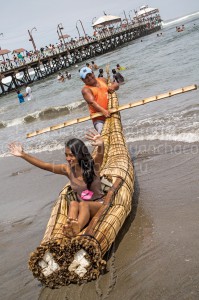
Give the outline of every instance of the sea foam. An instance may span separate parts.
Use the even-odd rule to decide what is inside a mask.
[[[199,15],[199,12],[196,12],[182,17],[180,17],[176,19],[166,21],[164,22],[163,20],[162,25],[163,27],[167,27],[173,25],[173,24],[182,23],[182,21],[184,21],[195,16]]]

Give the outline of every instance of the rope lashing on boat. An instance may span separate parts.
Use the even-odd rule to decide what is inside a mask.
[[[99,247],[102,253],[102,251],[101,246],[98,240],[92,235],[90,235],[86,233],[83,234],[79,236],[81,236],[88,237],[95,240]]]

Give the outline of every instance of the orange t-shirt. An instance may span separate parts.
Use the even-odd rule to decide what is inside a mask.
[[[100,85],[100,87],[93,87],[85,85],[85,87],[90,89],[92,92],[94,96],[94,98],[97,104],[98,104],[102,107],[107,110],[108,108],[108,87],[106,83],[102,80],[100,78],[96,78],[96,79]],[[92,105],[89,105],[89,110],[91,115],[92,114],[98,112]],[[97,117],[93,119],[93,123],[94,122],[97,120],[103,120],[103,122],[106,118],[103,116],[99,117]]]

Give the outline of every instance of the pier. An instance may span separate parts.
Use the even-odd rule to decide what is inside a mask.
[[[161,22],[153,26],[149,26],[149,23],[144,22],[134,25],[129,25],[124,28],[118,28],[111,31],[103,32],[99,37],[94,37],[90,40],[84,40],[83,42],[67,43],[65,49],[56,49],[53,53],[46,55],[39,54],[30,62],[25,61],[19,66],[14,65],[10,60],[6,60],[5,64],[1,65],[0,74],[0,96],[2,96],[18,89],[23,85],[32,83],[36,81],[41,80],[51,75],[69,67],[113,50],[121,46],[122,45],[157,31],[161,29]],[[6,80],[9,76],[11,80]]]

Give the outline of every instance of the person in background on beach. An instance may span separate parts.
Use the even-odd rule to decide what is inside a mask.
[[[63,82],[65,79],[62,73],[60,72],[57,77],[57,80],[61,82]]]
[[[70,74],[67,70],[65,73],[67,79],[71,79],[71,72]]]
[[[116,72],[116,70],[114,69],[112,69],[113,77],[113,82],[118,82],[116,83],[120,84],[124,82],[124,78],[121,74],[120,72]]]
[[[126,70],[126,67],[122,66],[119,65],[121,64],[117,64],[116,67],[116,69],[122,71],[122,70]]]
[[[185,31],[184,30],[185,28],[183,24],[182,27],[176,27],[176,31],[179,32]]]
[[[9,149],[11,154],[17,157],[20,157],[38,168],[68,177],[71,187],[76,194],[79,201],[70,201],[68,216],[66,224],[63,228],[63,234],[70,238],[74,237],[86,226],[89,221],[103,205],[104,198],[104,194],[101,187],[100,174],[100,168],[103,161],[104,149],[104,143],[100,134],[93,130],[86,134],[86,139],[90,141],[92,146],[96,147],[96,152],[95,157],[92,157],[85,144],[81,140],[74,138],[65,143],[65,150],[66,164],[54,164],[45,162],[25,152],[21,144],[14,142],[9,145]]]
[[[86,63],[86,67],[91,69],[92,71],[92,65],[91,65],[88,63]]]
[[[20,91],[21,90],[17,90],[18,97],[19,101],[19,103],[21,103],[25,102],[24,97],[26,97],[26,93],[24,96]]]
[[[101,133],[104,123],[107,117],[110,117],[110,113],[108,110],[108,93],[112,93],[117,90],[119,89],[119,87],[118,83],[114,82],[113,81],[109,87],[108,88],[107,81],[105,78],[96,78],[94,74],[91,69],[87,67],[83,67],[80,71],[79,73],[82,80],[85,84],[85,85],[82,89],[82,94],[89,107],[90,114],[97,113],[95,112],[100,112],[104,115],[99,117],[92,119],[95,129],[100,133]]]
[[[24,85],[26,86],[26,96],[24,97],[26,97],[28,101],[32,100],[33,94],[32,96],[32,91],[28,84]]]
[[[96,65],[94,61],[91,61],[92,67],[92,69],[93,71],[98,70],[99,67]]]
[[[99,69],[99,71],[98,78],[104,77],[103,76],[103,69]]]

